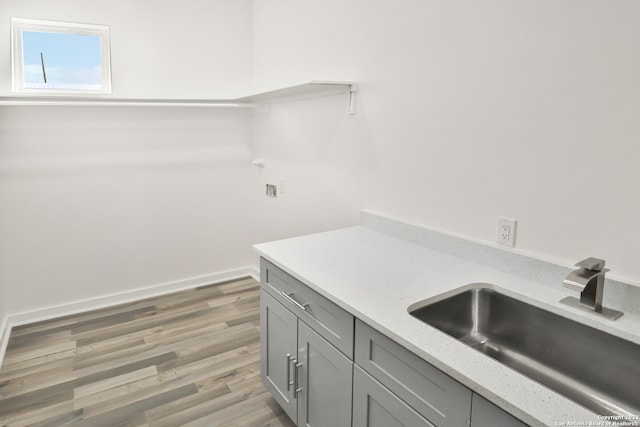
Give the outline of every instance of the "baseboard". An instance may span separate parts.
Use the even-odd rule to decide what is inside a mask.
[[[260,282],[260,269],[255,267],[249,267],[248,270],[250,270],[249,274],[252,278],[258,282]]]
[[[0,367],[1,367],[8,344],[11,328],[8,322],[8,316],[4,316],[0,324]]]
[[[77,301],[70,303],[49,307],[21,313],[7,315],[3,320],[0,338],[0,368],[2,363],[8,342],[11,328],[17,326],[51,319],[98,309],[120,304],[128,303],[143,299],[162,295],[206,285],[224,282],[245,277],[251,277],[259,282],[259,270],[254,267],[247,267],[238,269],[161,284],[120,293]]]

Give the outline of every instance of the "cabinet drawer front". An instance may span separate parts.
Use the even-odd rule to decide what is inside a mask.
[[[355,365],[354,370],[353,418],[353,427],[434,427],[433,425],[385,387],[362,370],[359,366]]]
[[[488,401],[482,397],[474,393],[473,398],[471,420],[473,427],[491,427],[495,426],[506,427],[527,427],[527,425]]]
[[[350,314],[271,263],[261,258],[261,286],[267,292],[289,309],[319,334],[353,361],[354,317]]]
[[[439,370],[377,331],[357,319],[356,329],[355,361],[359,365],[432,423],[439,426],[468,426],[470,419],[472,392],[468,389]]]

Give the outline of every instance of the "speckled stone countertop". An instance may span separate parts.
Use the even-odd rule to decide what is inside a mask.
[[[559,300],[574,293],[562,288],[561,281],[570,269],[441,234],[365,212],[360,226],[255,245],[258,253],[349,312],[391,338],[468,387],[529,425],[538,426],[553,426],[568,422],[577,423],[602,422],[596,414],[412,317],[406,310],[412,304],[472,283],[488,283],[499,287],[522,300],[640,344],[640,316],[632,312],[613,322],[593,314],[559,304]],[[637,287],[621,291],[619,283],[614,293],[624,294],[623,306],[638,297]]]

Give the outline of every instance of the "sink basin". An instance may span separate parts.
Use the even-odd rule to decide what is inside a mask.
[[[601,415],[620,415],[632,422],[640,415],[640,345],[595,329],[506,295],[490,285],[471,285],[451,294],[417,303],[409,307],[409,314],[446,333],[454,338]]]

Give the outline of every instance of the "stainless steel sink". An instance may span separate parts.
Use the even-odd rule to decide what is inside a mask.
[[[601,415],[617,415],[635,417],[640,415],[640,345],[603,332],[508,296],[490,287],[476,285],[449,296],[438,297],[411,305],[408,310],[411,315],[542,384]]]

